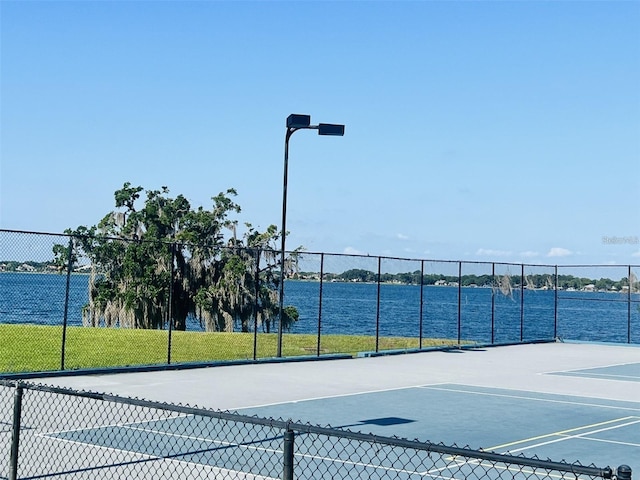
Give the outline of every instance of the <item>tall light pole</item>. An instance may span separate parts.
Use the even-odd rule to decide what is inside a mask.
[[[282,339],[283,331],[284,297],[285,263],[286,227],[287,187],[288,171],[288,162],[289,140],[292,134],[297,131],[303,129],[312,129],[317,130],[319,135],[330,136],[344,136],[345,126],[340,124],[328,124],[320,123],[317,125],[311,125],[310,115],[291,114],[287,117],[286,126],[284,157],[283,203],[282,210],[281,249],[280,272],[279,295],[279,318],[277,349],[277,357],[282,357]]]

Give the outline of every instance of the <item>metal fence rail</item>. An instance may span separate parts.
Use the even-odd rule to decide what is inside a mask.
[[[154,294],[157,308],[166,307],[165,313],[144,329],[134,328],[126,314],[109,311],[101,317],[86,315],[86,306],[90,303],[91,263],[77,247],[79,239],[70,235],[0,230],[0,329],[5,342],[0,349],[0,373],[81,369],[90,368],[264,359],[279,356],[309,356],[369,354],[477,344],[489,345],[562,339],[635,343],[640,343],[640,266],[580,265],[535,265],[492,262],[447,261],[304,252],[298,256],[297,269],[284,284],[285,304],[297,307],[301,318],[280,332],[279,317],[261,312],[261,300],[244,306],[245,317],[219,325],[188,315],[184,330],[174,328],[172,298],[186,292],[175,290],[178,266],[172,254],[179,246],[173,243],[156,245],[167,255],[166,264],[158,266],[158,276],[166,280]],[[244,251],[244,257],[256,259],[246,277],[255,280],[247,297],[257,299],[264,271],[263,251]],[[65,262],[53,263],[53,248],[71,253]],[[131,245],[132,239],[109,239],[115,248]],[[21,352],[40,351],[38,358],[25,358]],[[337,338],[341,336],[353,339],[349,347]],[[103,326],[115,325],[106,336]],[[119,344],[118,355],[113,355],[113,344]],[[201,332],[196,342],[191,332]]]
[[[75,478],[136,478],[140,479],[185,478],[258,479],[368,479],[455,478],[496,480],[505,479],[631,479],[631,469],[623,464],[615,469],[515,456],[415,440],[384,437],[338,429],[191,407],[5,380],[0,382],[0,412],[2,424],[2,449],[8,457],[0,473],[5,479],[38,478],[69,475]]]

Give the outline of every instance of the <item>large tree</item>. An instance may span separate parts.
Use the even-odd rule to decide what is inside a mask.
[[[193,208],[183,194],[171,199],[167,188],[146,191],[146,200],[139,199],[144,188],[126,183],[115,194],[115,210],[107,214],[95,227],[82,226],[66,232],[74,236],[78,253],[87,257],[91,265],[89,288],[89,302],[83,310],[83,323],[87,326],[117,326],[135,328],[165,328],[171,322],[172,329],[185,330],[189,315],[198,320],[207,331],[250,331],[252,324],[269,332],[278,316],[279,262],[276,245],[282,233],[272,224],[262,233],[246,223],[246,231],[241,238],[237,238],[237,222],[230,215],[240,212],[240,206],[233,201],[237,191],[230,189],[213,197],[211,209]],[[283,313],[283,325],[286,329],[299,316],[295,307],[287,307]],[[293,271],[300,249],[296,249],[285,261],[285,272]],[[55,245],[56,262],[63,264],[67,250]]]

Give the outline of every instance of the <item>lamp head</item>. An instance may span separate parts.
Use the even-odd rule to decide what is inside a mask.
[[[344,136],[345,126],[340,124],[330,124],[320,123],[318,126],[318,135],[337,136]]]
[[[308,128],[310,125],[310,115],[292,114],[287,117],[286,124],[287,128]]]

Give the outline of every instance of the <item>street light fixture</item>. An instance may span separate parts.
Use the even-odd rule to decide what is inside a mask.
[[[289,140],[292,134],[297,131],[303,129],[313,129],[317,130],[319,135],[328,136],[344,136],[345,126],[340,124],[331,124],[321,123],[317,125],[311,125],[310,115],[291,114],[287,117],[286,124],[284,159],[283,201],[282,212],[281,247],[280,275],[279,292],[279,321],[277,347],[277,357],[282,357],[282,351],[283,318],[284,308],[284,295],[285,261],[286,223],[287,190],[288,168],[288,160]]]

